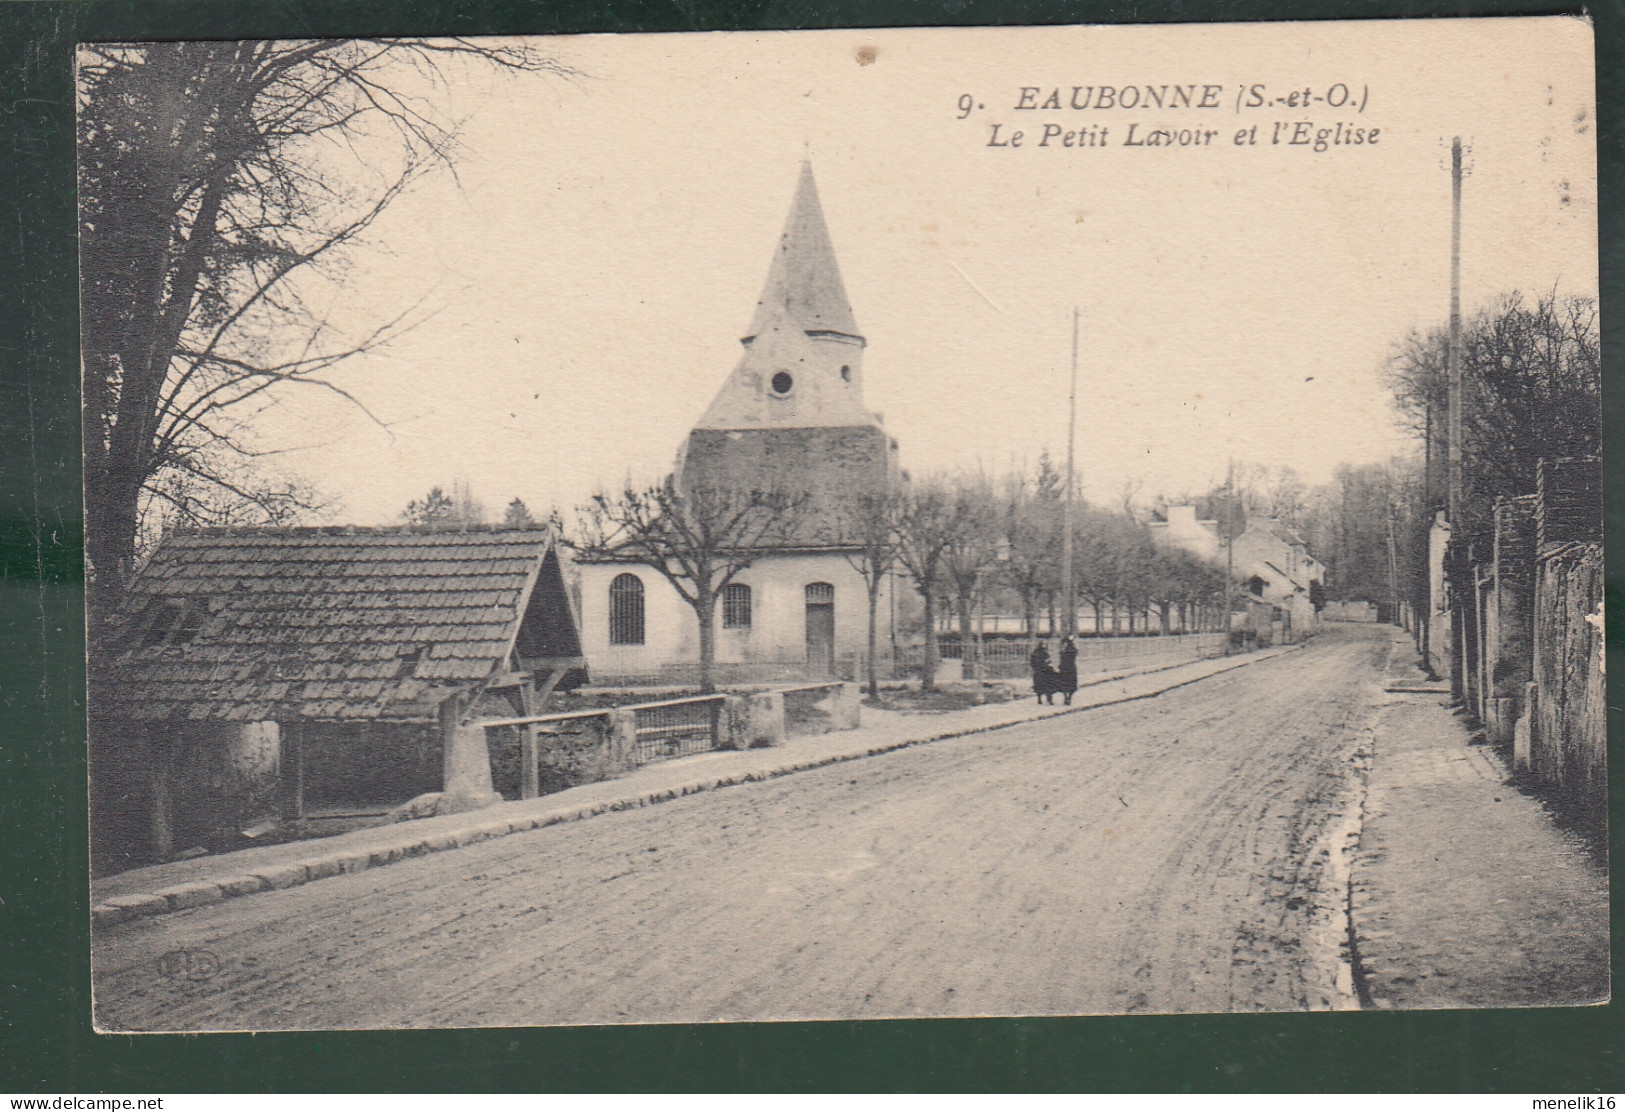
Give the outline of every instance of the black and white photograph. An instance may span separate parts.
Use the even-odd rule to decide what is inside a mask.
[[[93,1024],[109,1034],[1583,1006],[1610,1000],[1596,104],[1592,25],[1578,16],[1340,22],[81,43],[76,59]]]

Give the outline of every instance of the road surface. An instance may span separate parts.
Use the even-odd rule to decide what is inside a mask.
[[[99,931],[94,954],[97,1024],[104,1029],[187,1030],[390,1027],[1037,1014],[1283,1010],[1352,1005],[1337,983],[1345,890],[1324,851],[1346,805],[1362,729],[1372,715],[1389,638],[1362,626],[1334,626],[1306,648],[1145,700],[934,744],[573,823]]]

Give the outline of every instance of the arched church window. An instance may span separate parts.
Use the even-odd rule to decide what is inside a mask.
[[[723,626],[728,629],[749,628],[752,624],[752,591],[749,585],[735,583],[725,586],[722,596]]]
[[[642,645],[645,639],[644,590],[642,582],[636,575],[624,573],[615,577],[609,588],[609,642],[614,645]]]
[[[1266,586],[1266,582],[1262,577],[1255,576],[1250,579],[1248,589],[1252,594],[1261,596]]]
[[[840,369],[840,373],[841,377],[844,382],[851,382],[851,369],[849,365],[843,365]]]
[[[793,377],[787,372],[779,371],[772,376],[771,387],[776,394],[783,395],[788,394],[792,388],[794,383]]]

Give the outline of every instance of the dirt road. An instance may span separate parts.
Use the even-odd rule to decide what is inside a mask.
[[[1294,1009],[1353,1005],[1338,987],[1341,890],[1321,841],[1337,824],[1388,640],[1347,625],[1320,636],[1310,647],[1149,699],[699,795],[171,915],[129,922],[100,933],[95,953],[97,1018],[104,1029],[178,1030],[426,1026]]]

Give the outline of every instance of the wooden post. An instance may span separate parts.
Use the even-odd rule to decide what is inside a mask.
[[[304,724],[296,720],[279,724],[281,736],[281,759],[283,763],[282,776],[285,806],[285,818],[302,819],[305,814],[304,794],[305,732]]]
[[[174,852],[172,779],[173,775],[172,734],[161,734],[159,730],[149,726],[144,729],[149,757],[150,819],[149,835],[153,857],[160,860],[169,858]]]
[[[539,795],[539,745],[538,726],[533,723],[522,727],[522,745],[521,760],[522,766],[521,799],[533,799]],[[533,682],[527,681],[521,687],[521,696],[526,717],[539,713]]]

